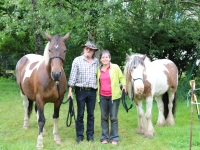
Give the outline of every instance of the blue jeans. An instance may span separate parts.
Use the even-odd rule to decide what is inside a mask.
[[[114,140],[119,141],[118,126],[118,110],[120,102],[120,99],[117,99],[112,101],[110,97],[102,96],[101,94],[100,99],[101,116],[101,120],[102,134],[100,139],[101,141],[105,139],[109,141],[110,141]],[[110,133],[109,130],[109,120],[110,118],[111,126]]]
[[[76,89],[75,93],[76,91],[77,108],[77,113],[76,130],[76,134],[77,138],[79,138],[83,139],[84,137],[84,116],[85,106],[86,104],[87,112],[87,131],[86,129],[87,138],[88,140],[92,138],[93,138],[94,132],[94,112],[96,101],[96,91],[95,89],[89,90],[84,90],[77,88]]]

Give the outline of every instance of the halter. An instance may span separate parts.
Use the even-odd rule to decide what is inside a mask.
[[[62,60],[63,63],[64,61],[64,59],[58,56],[53,56],[55,57],[52,57],[49,59],[50,61],[55,58],[58,58]]]
[[[140,80],[142,80],[143,83],[143,79],[141,78],[135,78],[137,79],[132,78],[133,81]]]

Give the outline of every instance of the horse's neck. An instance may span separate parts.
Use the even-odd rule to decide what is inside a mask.
[[[151,73],[152,71],[152,69],[154,69],[152,65],[152,62],[148,61],[146,62],[145,63],[146,73]]]
[[[39,60],[41,61],[40,66],[41,67],[39,68],[41,73],[42,71],[44,76],[49,75],[50,75],[51,71],[50,61],[48,64],[46,64],[45,59],[41,59],[43,60]]]
[[[145,69],[146,67],[145,73],[145,77],[148,81],[149,79],[149,82],[152,82],[153,78],[154,78],[156,73],[156,69],[152,64],[152,62],[149,62],[145,64]]]

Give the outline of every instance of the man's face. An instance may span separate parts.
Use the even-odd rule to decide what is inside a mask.
[[[95,51],[94,50],[89,48],[90,47],[84,47],[84,56],[88,58],[92,58],[93,55]]]

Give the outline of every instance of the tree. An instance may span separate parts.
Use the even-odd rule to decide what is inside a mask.
[[[200,14],[199,4],[197,0],[189,2],[178,0],[128,0],[99,0],[93,1],[89,0],[85,1],[63,0],[40,0],[42,1],[30,0],[26,1],[22,0],[17,1],[13,0],[7,1],[3,0],[0,2],[1,14],[1,20],[0,27],[2,31],[0,34],[0,55],[4,55],[16,53],[18,57],[26,53],[38,53],[42,54],[43,49],[47,42],[43,35],[45,31],[52,35],[59,33],[65,35],[67,31],[72,33],[67,44],[68,51],[66,55],[65,70],[68,77],[72,62],[75,57],[81,54],[82,50],[80,46],[86,42],[86,40],[91,40],[95,41],[100,49],[106,49],[110,50],[112,57],[112,62],[116,63],[123,67],[125,60],[125,53],[138,53],[147,54],[151,59],[164,58],[168,58],[174,61],[178,67],[180,76],[184,73],[187,73],[192,63],[192,59],[197,55],[200,31],[200,24],[199,20]],[[12,45],[9,43],[15,43]]]

